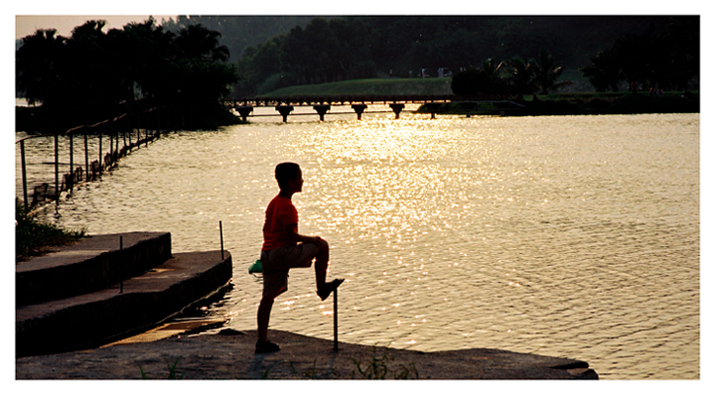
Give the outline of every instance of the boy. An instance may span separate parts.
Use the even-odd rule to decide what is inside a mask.
[[[300,165],[293,163],[281,163],[276,166],[274,173],[280,189],[279,193],[267,206],[263,230],[264,240],[261,253],[263,272],[263,291],[257,314],[258,328],[258,337],[255,353],[263,353],[279,351],[279,346],[267,339],[267,330],[272,306],[275,298],[287,290],[288,269],[302,267],[309,267],[315,258],[315,272],[318,296],[324,301],[345,279],[337,279],[326,284],[326,275],[329,258],[329,244],[319,236],[306,236],[298,233],[298,213],[291,200],[293,194],[302,191],[303,180]]]

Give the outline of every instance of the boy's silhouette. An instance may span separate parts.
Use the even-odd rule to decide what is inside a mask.
[[[319,236],[306,236],[298,233],[298,213],[291,200],[293,194],[302,191],[303,182],[301,169],[298,164],[287,162],[276,165],[275,176],[281,192],[268,204],[263,230],[264,240],[261,253],[261,258],[263,269],[263,291],[257,314],[258,330],[258,337],[255,353],[275,352],[281,348],[268,340],[267,331],[272,306],[275,298],[287,290],[288,273],[290,268],[309,267],[314,258],[317,294],[324,301],[344,280],[339,278],[326,284],[326,275],[329,258],[329,244]]]

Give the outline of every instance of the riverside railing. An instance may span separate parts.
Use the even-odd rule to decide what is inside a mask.
[[[71,192],[75,186],[101,177],[104,171],[117,165],[118,160],[140,147],[160,137],[163,132],[175,131],[179,126],[175,120],[182,119],[181,111],[174,107],[156,107],[142,112],[126,113],[115,118],[102,121],[92,125],[82,125],[54,135],[37,135],[27,136],[15,142],[20,148],[20,158],[22,193],[23,203],[26,209],[51,201],[59,202],[61,193],[67,191]],[[34,163],[33,172],[28,175],[28,159],[27,152],[28,146],[33,146],[35,153],[31,156]],[[75,161],[76,148],[75,141],[79,137],[79,148],[80,162]],[[53,165],[53,170],[50,175],[45,165]],[[29,196],[29,184],[32,184],[32,197]],[[67,171],[61,170],[61,166],[67,166]],[[60,151],[65,153],[61,159]],[[52,147],[47,147],[50,142]]]

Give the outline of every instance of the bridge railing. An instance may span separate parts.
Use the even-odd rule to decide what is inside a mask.
[[[264,107],[290,105],[299,106],[326,105],[376,104],[403,103],[420,103],[487,100],[513,100],[515,95],[509,94],[493,94],[471,95],[467,96],[450,94],[446,95],[416,95],[350,95],[340,96],[336,95],[314,96],[264,97],[258,97],[227,100],[228,106],[245,106]]]
[[[347,96],[303,96],[281,97],[261,97],[237,99],[228,101],[231,105],[238,106],[246,106],[263,107],[289,105],[302,105],[306,106],[317,105],[336,105],[367,104],[408,103],[441,102],[446,102],[454,99],[454,95],[422,95],[418,96],[414,95],[351,95]]]
[[[21,187],[16,180],[16,196],[20,187],[24,206],[28,209],[52,201],[58,202],[62,192],[71,191],[75,186],[101,177],[104,171],[115,166],[118,160],[143,144],[147,145],[160,136],[162,132],[177,130],[177,107],[156,107],[145,111],[128,113],[90,125],[81,125],[60,133],[27,136],[15,142],[20,151],[16,156],[21,171]],[[52,170],[48,170],[48,165],[52,166]]]

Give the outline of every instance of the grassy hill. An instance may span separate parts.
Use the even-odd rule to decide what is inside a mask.
[[[352,96],[375,95],[385,96],[392,95],[452,95],[451,84],[451,77],[444,78],[379,78],[348,80],[330,83],[307,85],[299,85],[282,88],[261,95],[257,97],[285,97],[308,96]],[[574,82],[565,88],[563,92],[592,92],[593,88],[579,70],[567,70],[561,79]]]
[[[351,80],[331,83],[292,86],[279,89],[259,96],[260,97],[285,97],[308,96],[352,96],[375,95],[447,95],[452,94],[451,87],[451,78],[429,78],[425,79],[411,78],[401,78],[385,79],[376,78],[370,79]]]

